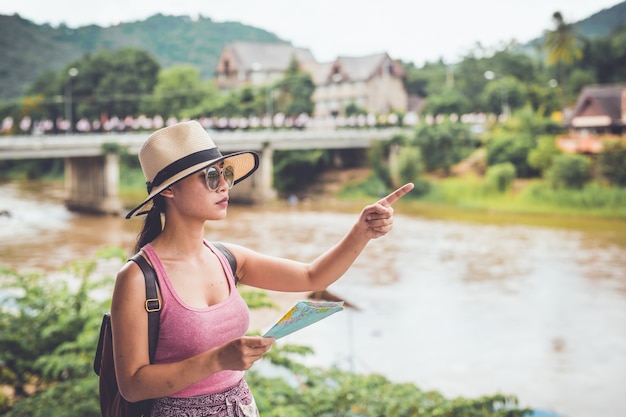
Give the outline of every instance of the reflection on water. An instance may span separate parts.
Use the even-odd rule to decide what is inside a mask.
[[[581,222],[555,228],[533,225],[444,220],[412,214],[398,207],[395,230],[388,236],[370,244],[346,276],[329,289],[359,307],[359,311],[347,310],[286,338],[284,342],[314,346],[317,354],[307,360],[310,365],[336,366],[362,373],[379,372],[396,381],[410,381],[425,389],[437,389],[446,395],[472,397],[499,392],[517,395],[523,405],[553,410],[570,417],[586,417],[626,415],[626,403],[622,398],[626,385],[626,225],[618,222],[609,227],[591,227]],[[89,257],[103,245],[115,245],[130,249],[140,222],[114,218],[90,217],[67,213],[56,200],[23,195],[14,186],[1,186],[0,210],[8,208],[13,216],[0,218],[0,256],[5,267],[52,269],[78,258]],[[315,211],[312,207],[278,207],[269,208],[231,207],[227,221],[207,225],[207,238],[235,242],[270,254],[308,261],[339,239],[356,218],[358,210]],[[270,326],[280,312],[271,312],[261,324]]]

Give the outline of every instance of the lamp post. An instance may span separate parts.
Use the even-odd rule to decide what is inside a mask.
[[[510,109],[508,101],[508,90],[505,84],[501,80],[498,85],[500,92],[501,104],[502,112],[503,116],[508,117],[510,114]],[[490,81],[498,78],[503,79],[502,75],[490,70],[484,72],[484,78]]]
[[[73,126],[72,91],[72,79],[77,76],[79,72],[77,68],[71,67],[68,71],[69,77],[66,83],[66,88],[65,109],[65,116],[69,123],[69,127],[67,133],[73,133]]]

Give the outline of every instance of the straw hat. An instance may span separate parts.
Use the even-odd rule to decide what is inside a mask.
[[[143,207],[151,203],[155,196],[173,184],[209,166],[222,161],[227,165],[233,165],[235,176],[234,185],[248,177],[259,167],[259,157],[255,152],[245,151],[222,155],[205,129],[195,120],[180,123],[157,130],[145,142],[139,152],[139,158],[146,181],[148,196],[145,200],[126,215],[127,219],[149,213],[149,207]]]

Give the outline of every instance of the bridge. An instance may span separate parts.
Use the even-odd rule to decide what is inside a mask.
[[[64,158],[65,173],[66,205],[70,210],[103,214],[119,214],[124,210],[118,195],[119,183],[119,155],[116,149],[122,149],[131,154],[136,154],[152,132],[133,133],[121,132],[105,134],[83,134],[39,136],[22,136],[0,137],[0,160]],[[273,151],[278,150],[344,149],[367,149],[373,142],[389,139],[396,135],[408,133],[405,129],[397,128],[379,129],[307,130],[214,131],[208,132],[223,154],[244,150],[257,151],[261,160],[260,167],[249,179],[237,185],[231,192],[232,201],[256,203],[272,200],[276,195],[272,185],[273,167]]]

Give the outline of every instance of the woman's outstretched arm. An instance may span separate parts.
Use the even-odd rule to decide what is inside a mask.
[[[393,203],[413,189],[413,183],[408,183],[377,202],[363,208],[356,222],[341,240],[324,252],[313,261],[309,263],[300,262],[264,255],[236,245],[228,245],[238,261],[238,275],[241,279],[242,284],[271,290],[300,292],[305,291],[322,290],[341,277],[355,261],[370,240],[384,236],[393,229]]]

